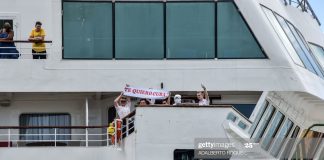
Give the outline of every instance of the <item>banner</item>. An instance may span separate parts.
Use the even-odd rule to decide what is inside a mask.
[[[141,98],[150,99],[165,99],[169,96],[169,92],[164,90],[152,89],[141,88],[133,87],[125,87],[124,89],[124,93],[122,93],[126,96]]]

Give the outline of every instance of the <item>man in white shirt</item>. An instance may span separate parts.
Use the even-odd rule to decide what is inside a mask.
[[[209,98],[208,93],[205,86],[202,84],[201,85],[202,89],[203,87],[203,91],[197,91],[197,98],[199,101],[199,106],[202,106],[209,105],[210,101]]]
[[[114,101],[114,105],[118,114],[120,119],[122,119],[130,113],[131,102],[129,97],[124,96],[122,91],[121,93]]]

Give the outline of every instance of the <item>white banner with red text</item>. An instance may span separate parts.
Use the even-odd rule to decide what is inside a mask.
[[[169,94],[169,91],[164,90],[152,89],[143,88],[133,87],[126,87],[125,86],[123,95],[133,97],[149,99],[164,99],[168,98]]]

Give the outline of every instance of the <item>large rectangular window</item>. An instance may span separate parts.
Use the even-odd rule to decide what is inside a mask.
[[[169,2],[166,6],[166,36],[167,58],[184,59],[196,58],[200,59],[213,58],[215,57],[215,3],[187,2],[188,3],[173,2]]]
[[[261,49],[259,45],[251,32],[249,28],[241,16],[233,2],[218,2],[217,5],[217,54],[218,58],[266,58]]]
[[[139,3],[115,3],[115,34],[116,38],[115,43],[116,51],[115,49],[116,58],[121,59],[162,59],[164,56],[164,34],[163,7],[163,3],[146,3],[143,2]]]
[[[108,2],[63,2],[63,36],[64,58],[81,59],[110,59],[113,57],[112,42],[112,4]]]
[[[162,2],[144,1],[139,2],[125,1],[114,2],[107,0],[63,0],[63,58],[66,59],[177,59],[205,59],[224,58],[229,59],[266,58],[266,57],[244,18],[240,13],[234,2],[225,2],[189,1],[183,2],[169,1],[166,3]]]
[[[39,126],[37,127],[46,126],[71,126],[71,118],[69,114],[51,114],[43,113],[45,114],[39,113],[41,114],[22,114],[19,119],[19,125],[22,126]],[[32,141],[35,140],[42,140],[48,142],[55,139],[54,134],[55,133],[54,129],[50,128],[39,128],[35,129],[21,129],[20,132],[20,139],[23,140],[30,140],[30,142],[40,142],[38,141]],[[56,134],[65,134],[63,135],[57,135],[56,138],[58,140],[68,140],[72,137],[68,134],[71,134],[71,129],[57,129]]]

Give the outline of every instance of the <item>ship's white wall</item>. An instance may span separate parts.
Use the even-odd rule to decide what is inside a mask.
[[[226,138],[226,134],[222,125],[228,113],[230,112],[231,108],[214,108],[182,107],[138,107],[136,111],[136,124],[135,122],[136,130],[136,160],[168,160],[173,159],[173,154],[175,149],[194,149],[194,138]]]
[[[194,91],[200,89],[200,83],[206,84],[208,90],[215,91],[296,91],[307,92],[323,99],[324,99],[324,81],[305,69],[294,64],[269,23],[261,8],[259,2],[277,11],[285,17],[289,19],[295,18],[312,20],[309,16],[282,5],[279,0],[263,0],[235,1],[246,20],[249,24],[269,59],[213,60],[99,60],[62,60],[62,47],[62,31],[61,0],[2,0],[0,7],[1,14],[10,13],[17,15],[19,38],[26,39],[36,20],[41,20],[47,33],[46,39],[53,41],[52,48],[49,50],[50,56],[48,60],[32,60],[28,59],[10,60],[5,60],[1,59],[0,68],[0,92],[7,92],[94,92],[101,91],[112,92],[120,91],[124,87],[126,83],[136,86],[159,88],[162,81],[166,89],[176,91]],[[294,23],[296,21],[297,27],[306,30],[301,32],[307,37],[312,37],[312,42],[324,45],[320,38],[313,38],[319,29],[314,30],[308,29],[305,22],[304,27],[302,27],[302,21],[290,20]],[[307,24],[316,29],[315,22]],[[313,34],[308,35],[308,31]]]
[[[21,159],[28,160],[58,160],[56,159],[65,160],[135,160],[135,142],[134,144],[135,135],[133,134],[128,136],[124,143],[126,147],[122,150],[112,147],[86,147],[88,148],[82,147],[45,147],[11,148],[0,148],[0,159],[21,160]]]

